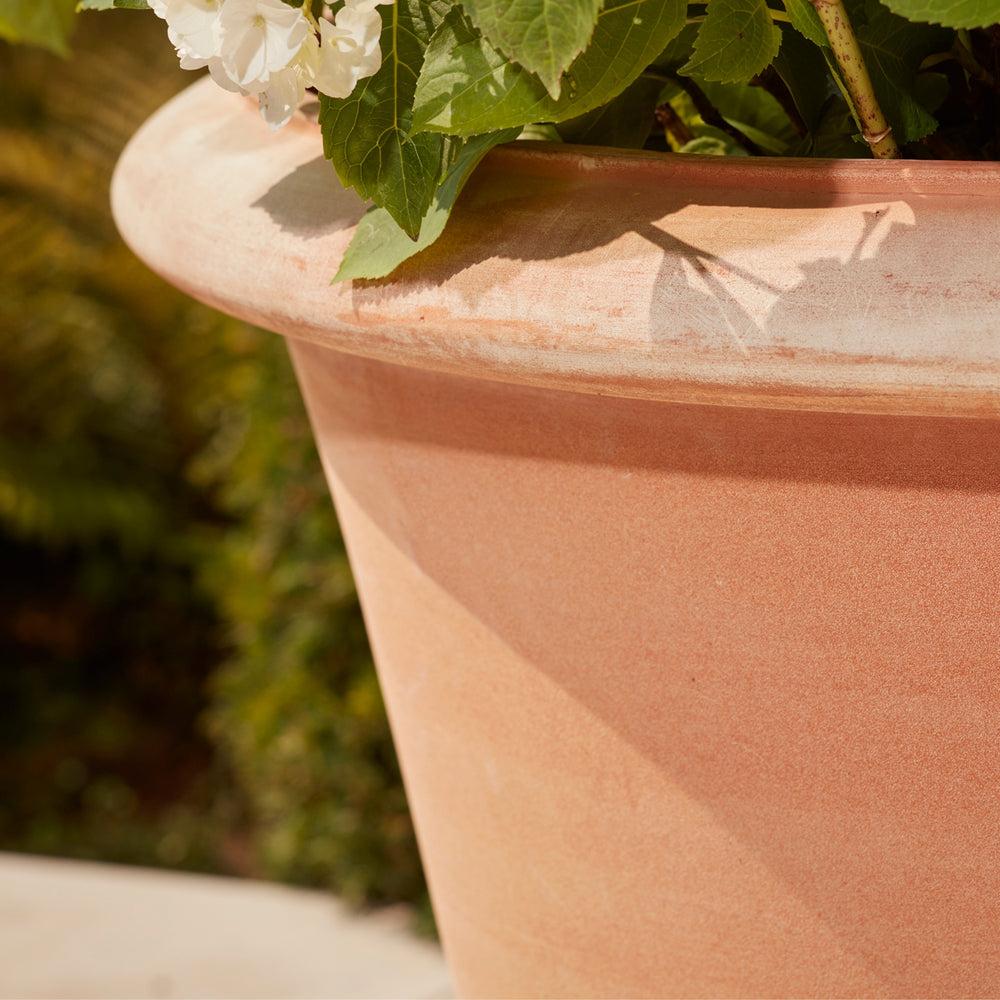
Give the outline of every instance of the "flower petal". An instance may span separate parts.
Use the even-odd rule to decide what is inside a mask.
[[[266,89],[259,94],[259,104],[262,115],[273,131],[279,129],[290,120],[304,95],[304,88],[295,69],[288,68],[273,74]]]

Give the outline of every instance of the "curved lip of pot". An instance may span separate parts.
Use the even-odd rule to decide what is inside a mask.
[[[491,151],[468,184],[440,241],[384,279],[329,284],[365,206],[353,191],[344,191],[323,155],[318,126],[301,118],[272,134],[251,102],[220,90],[206,78],[175,97],[139,130],[122,155],[112,186],[112,205],[121,232],[137,255],[174,285],[214,307],[279,333],[383,361],[480,378],[575,391],[670,401],[847,412],[998,417],[1000,411],[1000,296],[996,265],[1000,243],[1000,163],[699,157],[520,142]]]

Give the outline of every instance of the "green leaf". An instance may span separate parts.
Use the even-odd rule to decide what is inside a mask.
[[[933,114],[937,112],[947,100],[951,92],[950,82],[946,74],[933,72],[921,72],[915,77],[913,92],[915,97],[923,107]]]
[[[560,98],[554,100],[537,77],[500,54],[456,9],[442,24],[431,41],[417,87],[414,108],[414,128],[471,136],[497,128],[515,127],[535,122],[558,122],[573,118],[607,103],[628,87],[657,57],[684,25],[686,8],[682,0],[608,0],[598,17],[591,43],[565,72]]]
[[[63,56],[69,55],[68,41],[72,30],[76,8],[76,0],[3,0],[0,10],[0,38],[11,41],[41,46]]]
[[[788,116],[774,96],[762,88],[745,83],[727,84],[706,82],[701,85],[705,95],[726,121],[764,151],[777,155],[785,154],[797,138]]]
[[[146,10],[150,9],[147,0],[79,0],[77,7],[77,11],[88,10],[107,10],[115,8],[122,9],[131,9]]]
[[[538,76],[554,100],[560,97],[563,73],[589,44],[603,0],[483,0],[462,0],[462,7],[471,21],[496,49]]]
[[[834,85],[824,59],[820,58],[815,46],[790,26],[786,25],[782,27],[782,45],[773,64],[775,70],[784,82],[807,129],[812,132],[818,128],[826,102],[832,94]]]
[[[838,94],[828,98],[823,106],[819,120],[812,128],[808,138],[790,151],[791,155],[830,158],[871,158],[871,148],[860,138],[852,111],[843,97]]]
[[[810,0],[785,0],[785,8],[793,27],[807,39],[820,47],[829,48],[829,41],[818,15]]]
[[[653,68],[664,75],[672,77],[679,73],[680,68],[690,60],[700,25],[695,22],[684,26],[681,30],[667,45],[654,61]]]
[[[466,182],[485,154],[496,145],[517,139],[518,129],[509,129],[474,137],[466,141],[437,191],[430,208],[421,225],[419,237],[415,242],[401,229],[385,209],[374,207],[361,219],[333,282],[356,279],[371,279],[385,277],[404,261],[434,243],[443,232],[453,206]]]
[[[386,209],[411,237],[417,238],[422,220],[430,206],[443,169],[449,165],[449,145],[441,135],[413,133],[412,106],[416,83],[424,58],[424,49],[450,5],[445,0],[399,0],[380,8],[383,20],[381,43],[383,62],[377,74],[360,82],[349,98],[335,99],[320,95],[320,118],[325,154],[333,163],[344,186],[356,188],[360,195]]]
[[[879,3],[868,4],[869,18],[867,24],[859,24],[856,29],[859,44],[880,104],[900,144],[918,140],[935,131],[938,123],[918,99],[917,72],[924,58],[935,52],[949,49],[952,43],[951,31],[924,24],[915,24],[897,16]]]
[[[710,126],[703,126],[702,133],[683,145],[678,152],[689,154],[721,156],[748,156],[747,151],[731,138],[723,132]]]
[[[895,13],[911,21],[928,22],[955,28],[966,28],[987,27],[1000,22],[1000,0],[885,0],[886,6]]]
[[[648,137],[655,119],[654,115],[663,87],[662,80],[643,75],[610,102],[579,117],[562,122],[556,126],[559,137],[565,141],[574,143],[627,148],[641,148]]]
[[[698,34],[691,60],[681,69],[681,73],[712,82],[735,83],[748,81],[767,67],[778,53],[782,35],[773,21],[764,0],[709,0],[705,20]]]

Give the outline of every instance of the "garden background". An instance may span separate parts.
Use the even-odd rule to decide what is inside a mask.
[[[409,901],[429,919],[423,876],[346,556],[282,339],[209,311],[166,286],[133,257],[116,235],[107,204],[111,171],[122,146],[144,118],[195,77],[178,69],[161,21],[146,12],[118,11],[81,16],[70,58],[0,43],[0,376],[0,849],[276,879],[331,889],[355,904]]]

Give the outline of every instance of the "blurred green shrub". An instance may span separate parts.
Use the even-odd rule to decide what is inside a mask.
[[[214,555],[202,564],[203,580],[229,627],[233,656],[212,678],[213,703],[208,722],[216,744],[224,748],[253,807],[261,862],[274,876],[310,884],[328,884],[353,901],[419,899],[424,891],[411,826],[348,563],[311,434],[282,341],[271,336],[264,351],[256,350],[233,375],[249,425],[246,437],[232,456],[212,456],[211,479],[221,467],[230,473],[218,496],[234,521]]]
[[[344,549],[281,339],[212,313],[165,287],[129,254],[116,235],[106,207],[111,168],[123,144],[142,119],[193,77],[179,71],[159,21],[144,14],[118,13],[83,17],[71,60],[0,44],[0,77],[8,86],[0,110],[0,847],[263,875],[333,888],[357,902],[426,899],[414,839]]]

